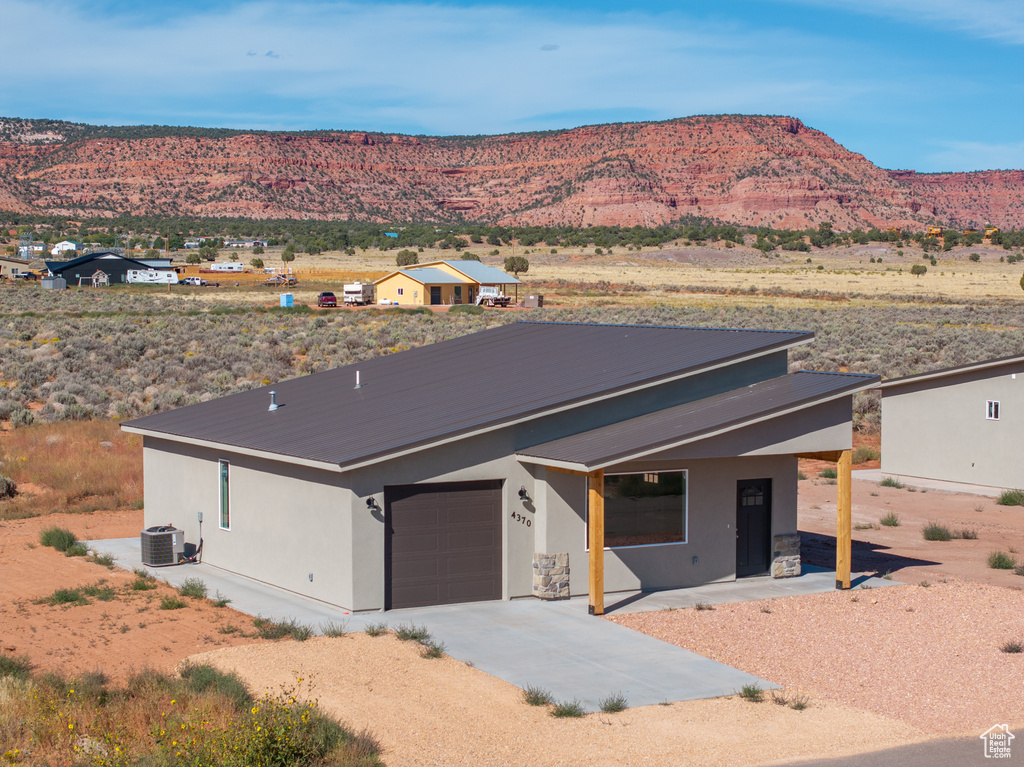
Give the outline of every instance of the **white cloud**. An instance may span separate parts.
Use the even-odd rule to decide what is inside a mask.
[[[922,24],[955,32],[960,32],[976,38],[996,40],[1007,44],[1024,45],[1024,3],[1019,0],[795,0],[802,3],[834,9],[840,7],[854,12],[871,14],[914,24]]]

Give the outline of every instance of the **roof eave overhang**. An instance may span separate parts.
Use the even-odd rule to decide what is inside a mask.
[[[344,471],[339,464],[266,451],[213,441],[194,438],[121,424],[121,429],[126,432],[206,448],[219,451],[251,456],[278,462],[314,468],[338,473]]]
[[[395,450],[385,451],[348,462],[336,463],[278,453],[213,441],[194,438],[167,432],[130,426],[122,424],[121,428],[127,432],[178,442],[254,456],[291,464],[315,467],[337,472],[357,470],[386,461],[405,457],[420,452],[530,421],[687,378],[807,344],[815,340],[812,332],[803,337],[711,363],[673,375],[665,376],[603,394],[532,412],[513,419],[505,419],[482,426],[427,440]]]
[[[849,396],[859,392],[878,387],[878,379],[857,387],[852,387],[839,391],[813,398],[791,406],[727,424],[676,440],[665,441],[650,445],[640,449],[602,458],[591,463],[539,457],[517,452],[516,457],[520,462],[577,472],[588,473],[604,469],[614,465],[642,459],[657,453],[695,443],[777,418],[791,415],[805,409]]]
[[[981,362],[971,365],[966,365],[954,368],[935,371],[897,378],[881,383],[879,388],[883,390],[892,389],[906,385],[910,385],[932,381],[999,367],[1024,362],[1024,355],[1016,356]]]

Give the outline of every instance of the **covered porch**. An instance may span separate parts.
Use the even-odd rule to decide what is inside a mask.
[[[780,578],[800,573],[795,494],[798,457],[835,461],[837,468],[837,545],[834,588],[849,589],[851,584],[851,499],[852,393],[878,385],[878,376],[798,372],[516,452],[519,461],[544,471],[586,479],[587,588],[590,614],[604,615],[607,592],[625,592],[622,570],[647,558],[663,557],[670,547],[676,547],[668,566],[679,569],[690,557],[695,567],[702,556],[720,559],[715,580],[728,582],[744,575],[769,574]],[[689,528],[691,512],[715,535],[690,536],[688,529],[681,538],[656,540],[642,547],[608,541],[607,523],[608,476],[630,474],[656,478],[670,466],[683,470],[683,526]],[[767,546],[768,568],[745,568],[746,534],[740,527],[749,501],[750,506],[764,505],[766,521],[753,523],[759,536],[752,546]],[[704,467],[697,482],[718,482],[716,501],[705,508],[689,509],[689,465]],[[766,460],[776,467],[774,478],[758,480]],[[607,565],[611,556],[619,573],[608,584]],[[735,482],[735,505],[725,503],[733,488]],[[735,549],[728,550],[729,535],[736,536]],[[537,546],[551,546],[553,537]],[[674,588],[672,583],[655,588]]]

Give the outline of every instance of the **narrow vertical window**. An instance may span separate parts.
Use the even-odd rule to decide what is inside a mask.
[[[986,419],[990,420],[999,420],[1000,416],[999,412],[1000,406],[999,401],[990,401],[987,401]]]
[[[229,481],[229,471],[230,465],[227,460],[219,460],[219,467],[220,509],[220,528],[226,530],[230,530],[230,504]]]

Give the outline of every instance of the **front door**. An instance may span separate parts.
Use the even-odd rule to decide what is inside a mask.
[[[430,305],[439,305],[442,303],[441,294],[441,286],[430,286]]]
[[[736,538],[737,542],[736,571],[737,577],[761,575],[768,573],[770,566],[771,526],[771,479],[740,480],[737,484],[737,501]]]

